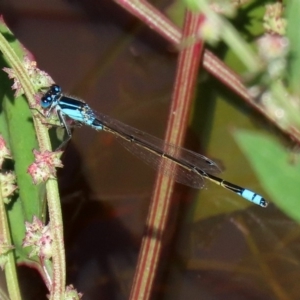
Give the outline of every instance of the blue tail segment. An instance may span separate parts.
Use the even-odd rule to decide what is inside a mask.
[[[244,189],[244,190],[240,195],[247,200],[263,207],[267,207],[268,204],[266,200],[261,196],[255,193],[250,190],[246,189]]]

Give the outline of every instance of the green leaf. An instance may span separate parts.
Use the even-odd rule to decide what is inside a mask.
[[[12,167],[17,177],[18,193],[18,197],[11,202],[7,207],[7,211],[12,239],[15,247],[15,251],[18,262],[24,261],[28,261],[28,253],[29,249],[22,248],[22,242],[25,232],[25,221],[31,221],[34,215],[41,219],[44,214],[45,207],[43,202],[44,188],[42,185],[38,186],[34,186],[31,178],[27,171],[29,165],[33,163],[34,159],[32,150],[38,147],[35,130],[33,125],[32,114],[26,99],[23,95],[15,99],[11,88],[13,81],[8,79],[8,75],[2,71],[0,73],[1,86],[0,95],[0,133],[5,139],[11,151],[14,162]],[[25,53],[21,45],[7,28],[4,23],[1,23],[0,28],[1,33],[9,43],[9,47],[8,52],[14,52],[23,62],[23,57]],[[12,68],[8,63],[9,59],[3,55],[0,60],[0,68],[7,67]]]
[[[271,201],[275,203],[279,208],[289,216],[299,222],[300,220],[300,190],[299,186],[300,178],[300,164],[291,163],[291,157],[288,151],[281,145],[279,141],[265,134],[260,134],[244,130],[238,130],[234,135],[237,142],[240,147],[251,163],[259,178],[262,185],[271,197]]]

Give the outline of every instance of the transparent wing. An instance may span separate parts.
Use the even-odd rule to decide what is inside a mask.
[[[209,173],[218,173],[221,171],[215,162],[202,155],[178,146],[166,143],[162,140],[123,123],[103,114],[97,114],[95,122],[95,128],[98,126],[103,125],[103,129],[114,134],[119,142],[129,151],[141,159],[154,168],[166,175],[171,177],[177,182],[196,188],[201,188],[204,184],[204,180],[197,172],[193,171],[196,168]]]

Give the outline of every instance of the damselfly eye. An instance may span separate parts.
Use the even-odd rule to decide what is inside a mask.
[[[53,84],[55,85],[52,85],[49,91],[50,92],[54,95],[57,95],[61,93],[61,87],[59,85]]]
[[[41,99],[41,102],[40,103],[43,108],[48,108],[50,106],[54,99],[51,95],[46,95],[48,94],[44,95]]]

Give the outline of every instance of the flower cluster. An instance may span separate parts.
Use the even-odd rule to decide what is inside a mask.
[[[14,246],[8,244],[4,242],[2,238],[0,238],[0,266],[2,270],[4,269],[5,265],[7,262],[7,256],[8,252],[15,248],[14,247]]]
[[[287,38],[283,36],[278,35],[266,34],[257,40],[257,42],[260,58],[265,62],[267,66],[267,70],[270,77],[275,79],[283,75],[286,70],[287,62],[287,56],[289,52],[289,42]]]
[[[83,295],[82,293],[78,293],[76,289],[75,289],[73,285],[70,285],[66,287],[66,290],[64,296],[64,300],[79,300],[81,299]]]
[[[263,23],[266,33],[261,37],[257,41],[259,55],[262,60],[266,65],[268,74],[272,79],[276,79],[283,76],[285,72],[287,64],[287,56],[289,52],[289,42],[287,38],[283,36],[285,34],[286,26],[286,20],[282,17],[283,13],[283,4],[278,2],[274,4],[270,4],[266,5],[266,9],[265,14],[263,19],[265,23]]]
[[[0,190],[2,198],[4,202],[4,203],[8,204],[12,195],[17,188],[16,184],[15,186],[16,176],[11,172],[6,172],[2,170],[1,170],[0,175],[0,182],[1,190]],[[0,135],[0,169],[3,169],[2,168],[3,163],[5,159],[12,159],[11,154],[9,150],[6,145],[4,138]]]
[[[0,170],[2,167],[3,161],[8,158],[11,158],[11,154],[8,148],[7,149],[6,143],[2,135],[0,135]]]
[[[52,238],[50,225],[45,226],[38,218],[34,216],[32,223],[26,222],[25,223],[26,232],[25,237],[22,244],[23,247],[27,247],[31,246],[32,250],[29,255],[29,257],[35,256],[35,255],[39,256],[43,260],[52,258],[52,243],[53,239]]]
[[[15,184],[16,180],[16,177],[14,173],[10,172],[6,172],[4,173],[0,173],[1,191],[1,193],[4,203],[8,204],[10,202],[12,194],[14,193],[17,188],[17,185]]]
[[[56,176],[56,168],[59,167],[63,167],[63,164],[61,163],[60,156],[62,155],[62,151],[54,151],[56,152],[45,151],[41,152],[37,150],[33,150],[33,151],[35,158],[35,162],[29,166],[27,172],[32,176],[34,184],[38,184],[46,181],[50,178],[55,178]]]
[[[54,82],[50,76],[45,72],[37,68],[37,64],[36,61],[34,61],[32,56],[28,53],[24,58],[23,64],[28,73],[28,75],[33,85],[35,86],[36,90],[38,90],[44,87],[47,87],[54,83]],[[14,69],[4,67],[3,70],[7,73],[9,78],[14,80],[12,87],[15,91],[15,97],[18,97],[24,93],[24,91],[18,78]]]
[[[287,22],[282,16],[283,14],[283,7],[282,3],[276,2],[278,3],[270,4],[266,5],[266,11],[263,20],[264,21],[263,25],[267,33],[272,34],[284,35],[286,30]]]

